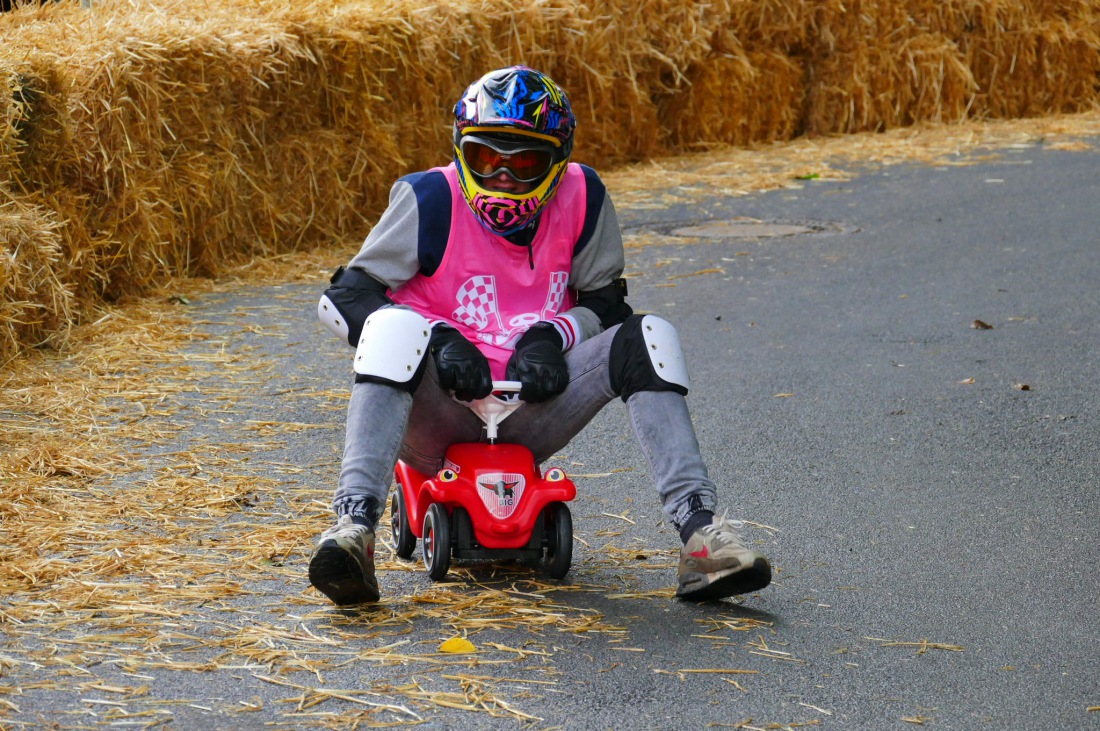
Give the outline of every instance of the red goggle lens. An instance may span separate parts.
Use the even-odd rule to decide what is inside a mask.
[[[552,165],[553,157],[550,151],[535,149],[518,150],[510,153],[500,152],[489,146],[472,140],[463,141],[461,148],[464,161],[473,173],[483,177],[489,177],[503,169],[508,171],[519,182],[531,182],[545,175]]]

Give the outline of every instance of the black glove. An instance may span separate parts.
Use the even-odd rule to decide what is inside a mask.
[[[540,322],[531,326],[516,344],[515,351],[509,360],[506,370],[506,379],[521,382],[520,398],[527,402],[540,402],[562,393],[569,382],[568,368],[562,351],[563,339],[552,323]]]
[[[488,361],[484,355],[456,329],[447,325],[438,324],[433,327],[429,347],[436,363],[440,386],[446,390],[452,391],[459,400],[470,401],[488,396],[492,390],[492,378]]]

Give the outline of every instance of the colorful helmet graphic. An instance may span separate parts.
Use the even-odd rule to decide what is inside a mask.
[[[572,149],[576,121],[565,93],[547,75],[524,66],[515,66],[488,73],[469,87],[454,107],[454,157],[462,190],[469,206],[482,224],[498,235],[508,235],[531,224],[553,197],[564,175]],[[523,193],[500,192],[485,187],[485,179],[504,169],[519,182],[529,184],[532,189]]]

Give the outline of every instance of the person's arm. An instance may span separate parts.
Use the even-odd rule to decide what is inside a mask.
[[[388,207],[348,265],[337,270],[318,305],[318,315],[324,325],[354,347],[358,342],[366,318],[373,312],[383,307],[396,306],[387,293],[401,287],[419,271],[434,267],[442,257],[442,246],[434,243],[439,241],[439,226],[445,225],[442,243],[446,242],[446,231],[449,227],[450,197],[443,174],[428,172],[402,177],[391,188]],[[421,215],[421,210],[431,210],[433,206],[446,211],[446,216],[434,216],[430,221]]]
[[[625,266],[625,256],[621,231],[613,203],[602,182],[592,169],[582,166],[586,179],[586,209],[584,226],[573,257],[569,286],[578,293],[575,307],[561,313],[552,321],[563,336],[563,349],[567,349],[580,342],[622,322],[633,313],[625,299],[627,294],[626,281],[622,277]]]
[[[404,176],[397,181],[391,190],[389,205],[355,257],[349,262],[348,268],[360,268],[392,290],[397,290],[418,272],[431,276],[439,266],[446,246],[451,224],[451,195],[449,186],[443,173],[438,171],[427,171]]]

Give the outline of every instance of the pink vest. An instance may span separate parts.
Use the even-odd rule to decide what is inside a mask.
[[[461,191],[454,163],[444,168],[435,168],[446,176],[451,192],[451,228],[442,262],[430,278],[419,273],[391,295],[394,301],[408,306],[433,321],[443,321],[455,327],[488,358],[494,379],[504,379],[506,365],[520,336],[535,322],[549,319],[573,306],[576,295],[567,288],[575,245],[581,234],[584,221],[586,185],[584,173],[576,163],[569,165],[553,201],[543,210],[532,246],[533,270],[527,246],[517,246],[485,229],[472,214]]]

